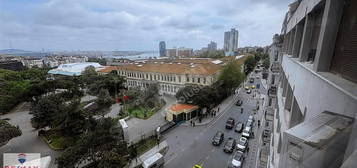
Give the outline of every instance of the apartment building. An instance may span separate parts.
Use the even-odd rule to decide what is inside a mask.
[[[156,83],[159,85],[160,94],[164,94],[175,95],[178,90],[188,84],[206,85],[210,85],[216,81],[220,70],[222,65],[211,63],[198,63],[196,60],[196,63],[188,63],[184,61],[174,61],[172,62],[156,62],[134,63],[123,65],[117,67],[119,75],[125,76],[127,80],[126,87],[138,87],[142,89],[146,88],[149,84]]]
[[[270,67],[268,100],[266,112],[274,114],[273,123],[273,130],[271,135],[269,161],[268,167],[285,168],[301,167],[306,168],[320,168],[355,167],[357,163],[357,122],[355,122],[357,111],[357,1],[353,0],[299,0],[291,4],[283,24],[281,35],[275,35],[270,50],[271,67]]]

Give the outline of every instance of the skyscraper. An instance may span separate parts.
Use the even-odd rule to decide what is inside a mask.
[[[212,41],[208,44],[207,49],[209,51],[213,51],[217,50],[217,43],[216,43]]]
[[[166,56],[166,46],[165,41],[160,41],[159,45],[159,49],[160,57],[162,57]]]
[[[238,47],[238,41],[239,33],[237,29],[233,28],[231,30],[224,33],[224,51],[228,52],[232,52],[237,51]]]

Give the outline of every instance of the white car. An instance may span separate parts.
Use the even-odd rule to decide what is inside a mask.
[[[251,131],[251,127],[248,126],[247,125],[243,131],[242,136],[246,137],[247,138],[251,137],[250,136]]]
[[[236,148],[241,151],[244,152],[245,151],[248,144],[248,139],[244,137],[241,137],[238,142],[237,145],[237,147]]]
[[[251,114],[248,119],[248,121],[252,122],[253,124],[254,118]]]
[[[242,168],[243,163],[244,159],[244,153],[240,151],[237,151],[234,156],[231,163],[230,162],[229,168]]]

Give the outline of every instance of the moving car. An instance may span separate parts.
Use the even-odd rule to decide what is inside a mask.
[[[254,83],[254,78],[250,78],[249,82],[252,83]]]
[[[241,106],[243,102],[242,100],[238,100],[236,103],[237,106]]]
[[[230,137],[226,142],[223,149],[224,151],[224,152],[228,153],[232,153],[233,152],[236,145],[236,140],[234,138]]]
[[[223,142],[224,138],[224,133],[220,131],[217,131],[214,137],[213,138],[212,144],[216,146],[218,146]]]
[[[240,133],[243,131],[244,125],[243,123],[239,122],[238,122],[236,126],[234,131]]]
[[[195,165],[191,168],[203,168],[199,165]]]
[[[231,163],[229,164],[229,168],[242,168],[243,162],[245,158],[244,157],[244,153],[240,151],[237,151],[234,156]]]
[[[251,92],[250,88],[249,91],[248,89],[246,93],[248,94],[252,93]]]
[[[237,147],[236,148],[241,151],[244,152],[245,151],[248,144],[248,139],[244,137],[241,137],[238,142],[237,145]]]
[[[245,136],[243,137],[249,138],[251,133],[251,127],[250,126],[246,126],[244,130],[243,131],[242,136]]]
[[[230,117],[230,119],[229,117],[227,121],[226,122],[226,129],[232,129],[233,128],[235,124],[235,120],[234,119]]]

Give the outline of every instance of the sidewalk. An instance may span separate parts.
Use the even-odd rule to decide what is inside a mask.
[[[201,122],[196,118],[195,120],[194,118],[195,124],[195,126],[203,126],[208,124],[215,120],[215,118],[219,118],[218,117],[223,114],[221,113],[230,107],[230,106],[236,102],[236,100],[235,98],[237,97],[241,90],[241,88],[237,88],[235,93],[221,102],[222,103],[217,106],[213,108],[216,109],[217,113],[216,116],[213,116],[209,114],[208,113],[207,117],[203,118]],[[190,122],[186,122],[181,125],[183,125],[190,126]],[[217,110],[219,107],[219,111]]]
[[[155,154],[160,152],[161,151],[166,150],[164,149],[168,148],[168,145],[166,141],[164,141],[160,143],[159,146],[156,146],[151,149],[140,156],[134,160],[132,160],[129,166],[129,168],[134,168],[139,165],[140,165],[147,159]],[[165,152],[160,153],[163,155],[165,155]]]

